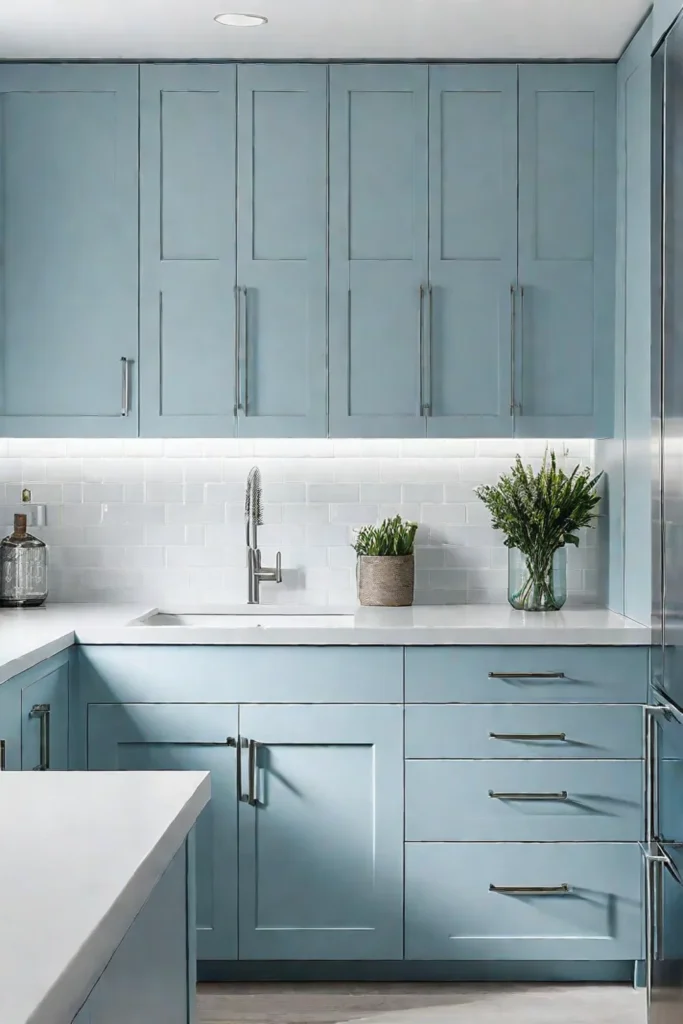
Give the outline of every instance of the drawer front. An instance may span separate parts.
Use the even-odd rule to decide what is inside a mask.
[[[406,896],[405,957],[411,960],[633,960],[642,958],[641,922],[642,886],[641,852],[638,844],[479,844],[407,843],[406,848]],[[490,890],[490,885],[512,887],[552,887],[557,893],[503,893]]]
[[[406,840],[411,841],[461,841],[637,842],[643,835],[642,762],[502,761],[407,761],[406,766]]]
[[[620,703],[643,704],[647,698],[649,650],[645,648],[511,647],[455,647],[407,648],[405,658],[406,702],[467,703]]]
[[[403,699],[403,649],[387,647],[229,647],[188,645],[172,647],[142,646],[83,646],[78,649],[78,677],[81,697],[91,703],[128,702],[198,703],[203,701],[223,703],[401,703]]]
[[[467,705],[409,705],[406,709],[406,757],[412,758],[557,759],[640,759],[643,753],[642,710],[635,705],[523,705],[519,704]]]

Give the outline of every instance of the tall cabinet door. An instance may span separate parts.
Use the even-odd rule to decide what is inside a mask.
[[[327,68],[317,65],[241,65],[238,70],[238,124],[237,259],[239,354],[238,434],[248,437],[326,436],[327,143]]]
[[[236,368],[235,148],[236,142],[235,67],[230,65],[150,65],[141,67],[140,130],[140,221],[141,435],[146,436],[232,436],[236,429]]]
[[[113,771],[203,770],[211,772],[211,800],[198,819],[196,830],[197,957],[201,960],[237,959],[237,825],[236,750],[238,706],[219,705],[127,704],[91,704],[88,709],[88,738],[87,769]]]
[[[599,437],[611,433],[613,422],[612,370],[614,349],[616,98],[616,65],[576,65],[519,66],[519,304],[515,390],[517,407],[516,432],[519,436],[554,437]]]
[[[403,709],[398,706],[260,706],[240,706],[241,735],[254,743],[251,770],[243,769],[243,779],[249,778],[252,803],[240,802],[239,887],[239,959],[276,960],[402,959],[403,951]]]
[[[124,65],[5,65],[0,66],[0,118],[3,126],[0,153],[0,244],[2,301],[0,305],[0,433],[12,436],[65,436],[128,437],[137,435],[138,279],[138,68]]]
[[[511,396],[515,287],[517,275],[517,68],[504,66],[446,65],[430,68],[429,313],[429,344],[425,381],[428,436],[510,436],[513,425]]]
[[[425,373],[428,255],[427,195],[428,161],[428,68],[424,66],[331,66],[330,71],[330,435],[335,436],[424,436]]]

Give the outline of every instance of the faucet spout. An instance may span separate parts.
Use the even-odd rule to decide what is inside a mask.
[[[260,604],[260,582],[282,583],[281,552],[276,553],[276,564],[274,568],[264,568],[261,564],[261,553],[258,547],[258,526],[263,524],[261,475],[258,467],[253,467],[248,474],[245,498],[245,512],[248,582],[248,604]]]

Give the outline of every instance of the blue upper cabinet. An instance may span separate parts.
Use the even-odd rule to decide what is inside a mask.
[[[0,316],[0,433],[13,436],[84,436],[125,437],[137,435],[138,277],[138,67],[121,65],[5,65],[0,66],[0,97],[2,108],[2,147],[0,151],[0,225],[2,308]]]
[[[330,435],[335,436],[424,436],[428,389],[427,338],[429,330],[428,259],[428,68],[424,66],[331,66],[330,71],[330,290],[329,298],[330,392]]]
[[[326,389],[327,206],[327,68],[319,65],[261,65],[241,65],[237,72],[238,109],[237,210],[237,306],[238,384],[236,399],[239,435],[249,437],[298,436],[325,436],[327,430]]]
[[[519,299],[516,330],[514,389],[516,408],[515,429],[518,436],[555,437],[596,437],[612,433],[615,254],[616,69],[614,65],[569,65],[519,66]]]
[[[429,167],[429,303],[426,384],[427,435],[432,436],[509,436],[513,427],[511,388],[512,337],[517,266],[517,67],[477,65],[441,66],[430,68]]]
[[[145,436],[232,436],[236,428],[236,301],[235,215],[236,71],[231,65],[154,65],[141,67],[140,102],[140,329],[141,433]]]

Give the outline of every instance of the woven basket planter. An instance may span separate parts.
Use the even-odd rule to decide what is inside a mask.
[[[359,601],[362,606],[404,607],[412,605],[414,589],[414,556],[370,556],[360,555],[357,561],[357,572]]]

